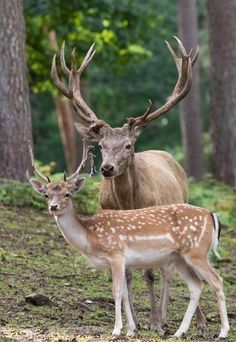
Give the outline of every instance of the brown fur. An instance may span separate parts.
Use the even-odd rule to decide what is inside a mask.
[[[134,161],[126,171],[120,175],[110,179],[108,178],[103,178],[101,183],[100,194],[100,203],[102,208],[119,209],[133,209],[166,204],[187,202],[188,195],[187,182],[187,178],[182,167],[180,166],[170,154],[162,151],[145,151],[147,152],[136,153],[134,157]]]
[[[211,245],[215,253],[218,244],[219,226],[216,216],[207,210],[185,204],[175,204],[163,206],[157,206],[132,210],[103,210],[85,220],[76,217],[70,196],[73,192],[81,190],[85,179],[77,179],[71,186],[66,182],[43,184],[36,180],[31,179],[31,183],[35,190],[47,196],[48,200],[49,211],[54,215],[57,224],[66,240],[74,247],[86,255],[88,259],[98,267],[103,267],[111,270],[113,281],[113,294],[115,302],[115,324],[113,332],[114,339],[119,336],[122,328],[121,305],[122,297],[127,321],[127,336],[133,336],[136,328],[131,309],[125,277],[125,267],[146,268],[168,265],[175,266],[188,286],[190,293],[190,300],[189,305],[181,324],[174,336],[178,338],[186,334],[199,301],[203,285],[199,275],[208,282],[216,294],[221,320],[221,331],[219,337],[225,338],[228,334],[229,328],[225,298],[223,291],[222,280],[208,262],[208,255]]]

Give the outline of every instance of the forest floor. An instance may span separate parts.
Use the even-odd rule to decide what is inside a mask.
[[[0,341],[55,341],[66,342],[109,341],[111,335],[114,319],[114,304],[112,298],[110,275],[104,271],[93,269],[84,258],[69,246],[61,235],[52,217],[47,212],[35,209],[0,206],[0,337]],[[141,328],[131,341],[166,341],[170,335],[174,333],[182,319],[188,303],[188,292],[186,287],[176,274],[172,283],[170,302],[168,308],[168,327],[164,339],[159,338],[157,333],[150,332],[148,320],[150,306],[147,288],[141,272],[135,272],[133,285],[135,306]],[[225,252],[224,259],[213,263],[224,279],[224,287],[227,301],[231,330],[227,341],[236,342],[236,229],[231,227],[223,227],[221,241]],[[213,337],[220,331],[220,325],[218,311],[215,298],[206,284],[201,300],[201,306],[207,318],[207,325],[209,330],[206,336],[201,338],[196,336],[195,319],[192,324],[185,341],[213,341]],[[26,302],[25,297],[33,293],[42,294],[50,298],[50,303],[38,306]],[[159,277],[159,272],[157,271],[156,291],[158,295],[160,286]],[[125,331],[120,340],[129,341],[125,336]]]

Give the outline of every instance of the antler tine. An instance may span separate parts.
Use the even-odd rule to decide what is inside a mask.
[[[149,114],[152,108],[153,103],[152,102],[149,98],[148,101],[148,107],[146,111],[143,115],[139,117],[139,125],[141,125],[144,121],[145,123],[145,121]],[[135,127],[136,118],[131,118],[133,117],[129,118],[128,119],[128,125],[132,127],[134,125]]]
[[[199,53],[199,44],[196,49],[195,53],[191,60],[192,67],[194,65],[198,57]]]
[[[177,36],[173,35],[173,36],[177,42],[178,43],[178,47],[182,56],[188,56],[188,55],[185,48],[182,43],[181,41]]]
[[[85,110],[83,104],[78,100],[77,96],[80,96],[81,99],[81,97],[80,93],[78,94],[78,76],[76,68],[76,63],[73,64],[73,61],[72,64],[72,68],[70,72],[69,85],[69,94],[72,101],[72,105],[74,109],[84,121],[91,123],[92,121],[89,117],[87,111],[85,114]]]
[[[64,49],[65,51],[65,42],[64,40],[61,48],[60,57],[61,68],[65,75],[68,77],[70,76],[70,70],[67,66],[65,60]]]
[[[86,146],[86,142],[84,138],[83,140],[83,153],[81,162],[76,171],[70,176],[66,178],[66,181],[69,182],[78,176],[81,171],[84,167],[86,160],[87,162],[88,156],[88,155],[90,148],[89,146]]]
[[[36,167],[34,163],[34,158],[32,149],[30,140],[28,140],[28,149],[30,157],[32,167],[33,171],[33,173],[43,180],[44,182],[49,183],[50,183],[50,180],[48,176],[44,176]]]
[[[64,84],[60,81],[57,70],[56,63],[56,57],[55,55],[52,61],[51,72],[51,77],[53,82],[58,90],[64,95],[68,98],[72,100],[72,104],[79,117],[85,121],[91,123],[98,120],[96,114],[92,110],[87,104],[82,97],[80,89],[80,77],[85,68],[89,65],[92,60],[96,50],[94,50],[94,43],[92,44],[83,60],[79,69],[77,70],[76,64],[75,49],[73,49],[71,56],[72,64],[71,71],[67,66],[65,60],[64,52],[65,46],[65,42],[63,42],[61,50],[60,57],[61,67],[63,72],[69,79],[69,89],[66,88]]]
[[[78,73],[80,73],[81,74],[85,68],[89,65],[93,58],[96,52],[96,50],[94,50],[95,42],[90,46],[90,47],[84,59],[81,64],[80,69],[79,67]]]
[[[70,87],[69,92],[72,98],[73,102],[72,102],[74,107],[76,111],[82,119],[91,123],[93,121],[97,121],[97,117],[93,111],[91,110],[83,99],[81,94],[80,87],[80,77],[83,71],[91,61],[96,51],[92,51],[94,45],[93,43],[83,60],[79,69],[77,70],[75,51],[75,49],[73,49],[71,56],[72,62],[72,66],[70,74],[69,89]]]
[[[51,77],[54,84],[59,91],[60,92],[65,96],[70,99],[71,98],[68,90],[60,80],[57,72],[56,61],[56,56],[55,54],[52,61],[51,70]]]
[[[173,50],[169,43],[166,40],[167,47],[176,65],[178,73],[178,79],[171,95],[167,101],[164,105],[153,112],[146,115],[144,120],[143,116],[134,118],[134,126],[138,126],[144,122],[149,122],[161,116],[167,112],[179,102],[182,98],[186,96],[189,91],[191,87],[192,77],[192,66],[197,59],[198,55],[198,46],[195,53],[192,60],[192,57],[191,59],[192,49],[188,55],[181,41],[175,35],[174,37],[178,44],[178,49],[180,53],[181,57],[177,57],[176,53]]]

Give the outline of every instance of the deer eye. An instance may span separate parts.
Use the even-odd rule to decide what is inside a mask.
[[[46,199],[48,199],[48,195],[46,194],[44,195]]]
[[[129,150],[130,148],[131,150],[131,144],[127,144],[125,147],[125,149]]]
[[[71,194],[67,193],[63,196],[65,197],[69,197],[70,195]]]

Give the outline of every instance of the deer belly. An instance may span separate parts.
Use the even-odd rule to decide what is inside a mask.
[[[109,262],[107,258],[103,257],[91,256],[87,256],[92,265],[93,265],[98,268],[107,268],[109,266]]]
[[[127,267],[141,268],[158,267],[166,263],[171,259],[171,255],[173,251],[167,250],[151,250],[151,249],[144,251],[137,250],[129,248],[125,251],[125,263]]]

